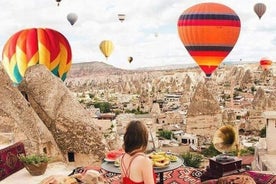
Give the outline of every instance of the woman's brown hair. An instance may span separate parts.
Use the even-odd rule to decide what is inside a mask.
[[[125,152],[131,155],[135,154],[136,153],[135,150],[140,149],[142,150],[140,151],[145,151],[147,147],[148,141],[148,132],[147,128],[144,123],[143,123],[139,121],[132,121],[127,125],[125,134],[124,135],[124,146]]]

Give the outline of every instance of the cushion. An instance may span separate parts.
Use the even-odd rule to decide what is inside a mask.
[[[219,178],[217,183],[220,184],[256,184],[254,180],[254,179],[249,176],[245,175],[229,175],[231,176],[226,176]]]
[[[14,144],[0,150],[0,181],[12,174],[21,169],[25,167],[23,165],[21,162],[18,158],[18,154],[25,154],[25,151],[24,146],[22,142],[18,142]]]

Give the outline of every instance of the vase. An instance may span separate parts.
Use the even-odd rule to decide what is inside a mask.
[[[35,164],[25,164],[24,162],[24,165],[25,167],[32,176],[36,176],[43,175],[45,172],[47,168],[48,163],[46,162],[41,162],[43,163]]]

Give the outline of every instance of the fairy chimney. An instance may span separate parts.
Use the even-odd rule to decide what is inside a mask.
[[[95,121],[90,115],[88,111],[84,109],[81,105],[61,80],[55,76],[43,65],[35,65],[27,69],[25,76],[20,86],[26,93],[31,105],[53,135],[55,140],[65,157],[69,162],[73,162],[79,165],[85,165],[97,163],[104,158],[105,154],[106,145],[103,141],[103,137],[99,128],[96,126]]]
[[[35,153],[46,154],[54,160],[64,160],[60,150],[57,145],[52,134],[51,133],[30,105],[28,101],[24,97],[17,87],[13,85],[9,77],[4,70],[0,64],[0,101],[1,99],[0,108],[0,132],[4,132],[10,134],[11,138],[10,143],[16,142],[20,141],[24,143],[24,146],[27,153],[31,154]]]
[[[218,102],[214,97],[209,91],[205,85],[201,82],[199,83],[198,84],[196,90],[191,100],[191,102],[188,108],[187,116],[207,115],[210,115],[222,113]]]

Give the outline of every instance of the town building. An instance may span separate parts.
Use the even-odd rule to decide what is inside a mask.
[[[255,152],[254,159],[252,166],[252,169],[255,170],[263,171],[267,171],[273,174],[276,174],[276,143],[275,139],[276,131],[276,111],[267,111],[263,113],[264,122],[265,120],[266,124],[266,138],[260,139],[258,143],[255,148]]]

